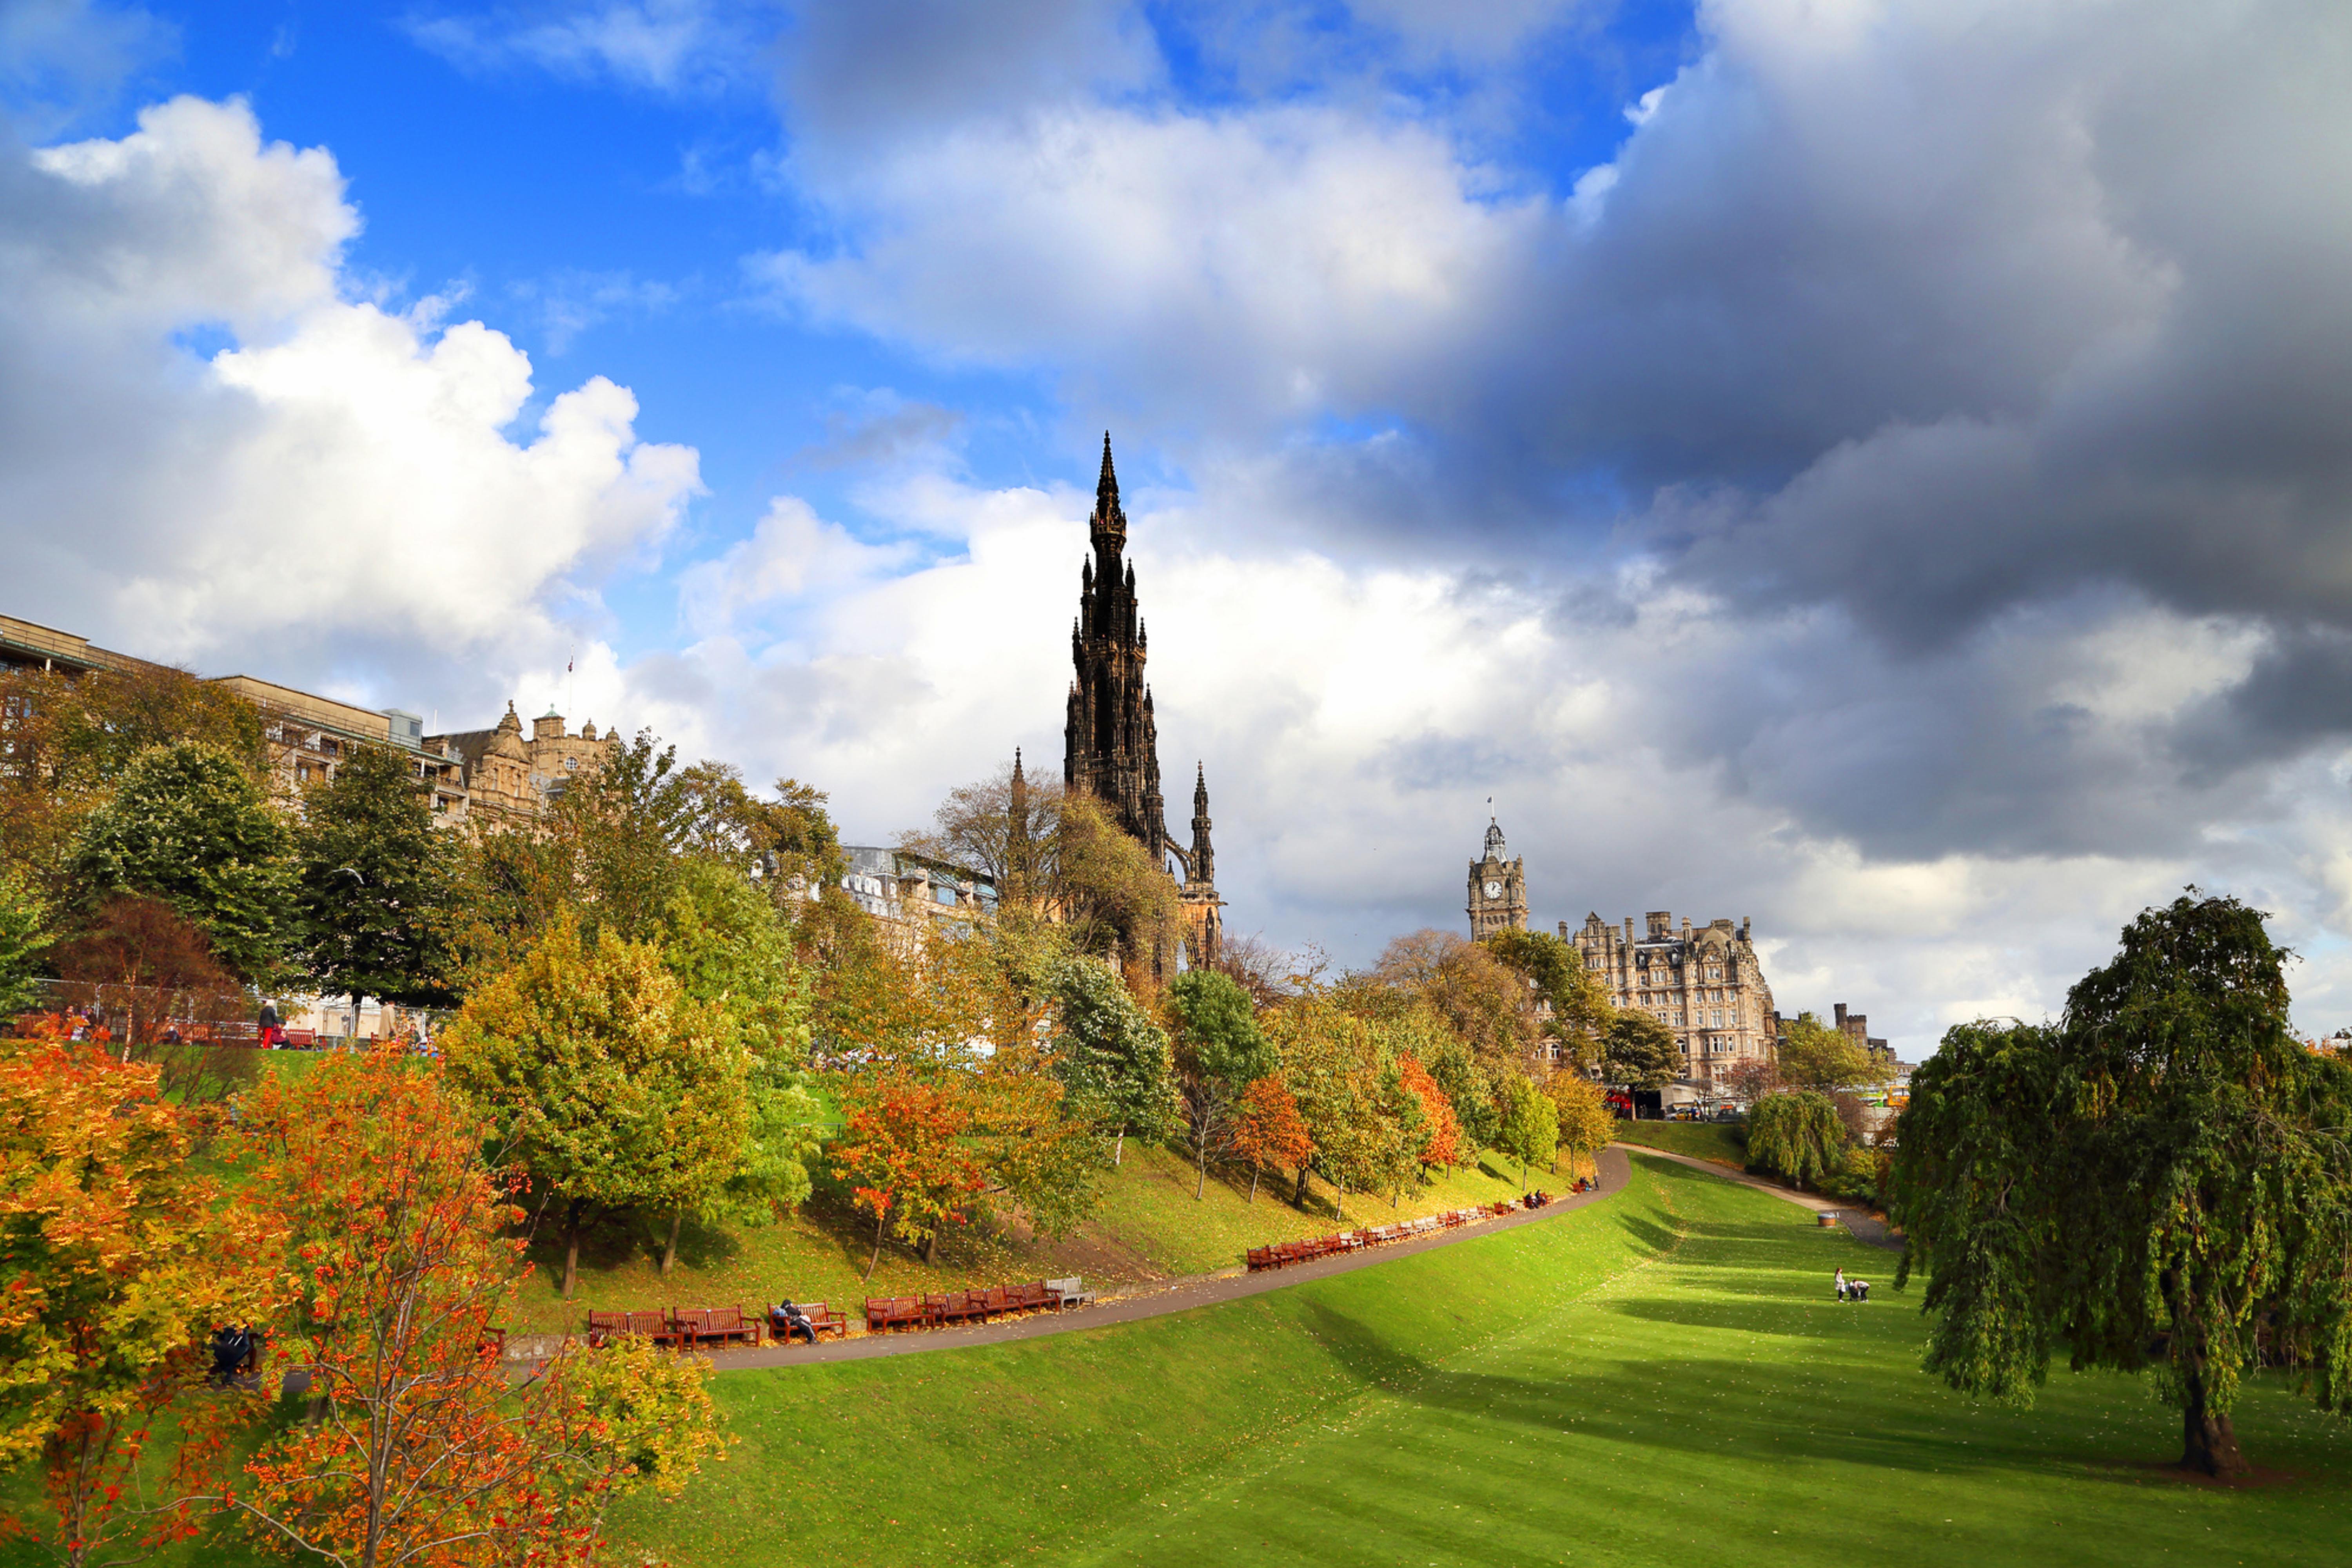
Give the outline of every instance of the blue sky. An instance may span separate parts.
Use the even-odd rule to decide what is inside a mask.
[[[239,668],[471,726],[511,700],[674,738],[686,752],[824,786],[853,838],[884,842],[1020,746],[1051,764],[1097,441],[1115,429],[1152,639],[1165,766],[1206,765],[1233,927],[1357,960],[1419,924],[1452,925],[1492,795],[1546,923],[1659,909],[1755,921],[1784,1008],[1851,1003],[1915,1055],[1957,1019],[2053,1009],[2136,909],[2191,881],[2255,900],[2303,951],[2298,1016],[2331,1030],[2352,1004],[2352,471],[2341,434],[2352,411],[2350,11],[2311,0],[1706,0],[1694,7],[1570,0],[1255,0],[724,5],[721,0],[538,0],[383,7],[0,0],[0,548],[13,567],[0,609],[211,672]]]

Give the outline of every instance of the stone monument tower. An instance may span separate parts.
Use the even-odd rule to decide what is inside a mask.
[[[1178,845],[1165,824],[1152,695],[1145,677],[1149,637],[1139,610],[1134,567],[1122,560],[1127,532],[1108,437],[1106,432],[1096,503],[1088,524],[1093,558],[1082,564],[1080,611],[1071,633],[1075,673],[1066,702],[1065,788],[1087,792],[1109,805],[1120,826],[1165,868],[1171,857],[1182,869],[1189,962],[1197,968],[1213,963],[1222,937],[1221,904],[1213,888],[1210,819],[1204,771],[1197,768],[1192,847]]]

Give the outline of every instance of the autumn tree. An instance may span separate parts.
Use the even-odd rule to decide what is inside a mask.
[[[983,1202],[1001,1198],[1023,1209],[1039,1235],[1064,1236],[1092,1211],[1101,1163],[1093,1116],[1081,1112],[1066,1089],[1066,1039],[1045,1041],[1061,951],[1042,926],[1018,923],[931,932],[919,951],[902,952],[880,942],[859,942],[847,967],[827,975],[823,1003],[837,1092],[851,1126],[827,1150],[835,1171],[876,1224],[877,1250],[890,1234],[934,1257],[941,1235],[974,1221]],[[1093,964],[1113,988],[1118,979]]]
[[[1512,1079],[1528,1076],[1541,1036],[1536,993],[1526,975],[1504,963],[1488,948],[1446,931],[1427,930],[1392,940],[1371,973],[1371,979],[1432,1008],[1464,1043],[1500,1097]]]
[[[429,787],[415,776],[407,761],[387,746],[363,745],[350,752],[330,779],[306,790],[301,818],[293,834],[293,937],[303,971],[328,993],[418,1005],[449,1001],[454,979],[455,847],[434,825]]]
[[[1271,1074],[1254,1080],[1243,1092],[1234,1118],[1233,1142],[1235,1152],[1251,1165],[1252,1180],[1248,1199],[1253,1205],[1262,1172],[1270,1167],[1278,1170],[1307,1168],[1314,1153],[1313,1140],[1293,1096],[1279,1076]]]
[[[1176,978],[1168,990],[1169,1007],[1176,1021],[1175,1057],[1185,1123],[1196,1159],[1196,1200],[1204,1196],[1206,1167],[1211,1152],[1230,1137],[1233,1110],[1246,1087],[1274,1070],[1277,1064],[1274,1047],[1258,1026],[1249,994],[1223,973],[1191,970]]]
[[[1282,1062],[1282,1074],[1312,1140],[1312,1169],[1321,1172],[1338,1191],[1338,1210],[1343,1214],[1346,1192],[1383,1181],[1395,1150],[1408,1139],[1417,1148],[1419,1105],[1397,1079],[1393,1062],[1385,1058],[1370,1026],[1325,992],[1311,992],[1289,1001],[1268,1016],[1265,1026]],[[1305,1207],[1308,1165],[1297,1166],[1293,1202]],[[1399,1116],[1409,1120],[1409,1130],[1396,1125]]]
[[[152,748],[132,761],[121,775],[112,797],[84,819],[68,869],[88,900],[125,892],[158,897],[205,931],[215,959],[248,984],[266,984],[284,973],[293,887],[288,828],[247,769],[231,753],[200,742]]]
[[[902,1241],[932,1252],[943,1226],[961,1220],[965,1205],[986,1188],[989,1181],[977,1150],[966,1143],[972,1113],[967,1085],[952,1079],[922,1076],[901,1063],[850,1078],[840,1097],[845,1128],[833,1141],[828,1153],[835,1172],[875,1222],[875,1242],[865,1276],[870,1279],[887,1233],[893,1229]]]
[[[588,1217],[598,1205],[646,1204],[673,1213],[703,1199],[740,1170],[749,1129],[748,1060],[736,1030],[722,1015],[688,998],[655,945],[625,941],[608,927],[589,942],[563,917],[517,965],[475,992],[440,1038],[451,1081],[486,1111],[514,1154],[544,1193],[564,1204],[565,1262],[562,1295],[569,1300],[576,1283],[578,1248]]]
[[[155,1068],[54,1042],[0,1053],[0,1278],[9,1282],[0,1293],[0,1469],[37,1457],[56,1520],[53,1543],[60,1559],[77,1568],[114,1549],[136,1549],[194,1532],[191,1500],[215,1490],[224,1425],[247,1408],[189,1397],[207,1371],[202,1345],[217,1324],[262,1321],[283,1298],[276,1249],[283,1235],[250,1206],[223,1204],[213,1181],[190,1170],[190,1143],[175,1109],[160,1096]],[[176,1455],[165,1464],[145,1455],[176,1432]]]
[[[1540,1086],[1554,1108],[1558,1131],[1556,1149],[1567,1151],[1573,1156],[1589,1155],[1609,1144],[1614,1138],[1616,1119],[1600,1086],[1580,1072],[1564,1069],[1549,1073]]]
[[[510,1311],[523,1274],[515,1191],[484,1163],[483,1147],[498,1136],[488,1118],[446,1088],[435,1069],[387,1049],[331,1058],[298,1080],[271,1079],[247,1101],[240,1130],[253,1191],[290,1232],[302,1294],[281,1328],[288,1359],[310,1370],[313,1415],[265,1443],[226,1502],[263,1543],[348,1568],[393,1568],[401,1563],[537,1563],[585,1566],[596,1555],[605,1502],[618,1490],[646,1481],[648,1443],[664,1446],[657,1469],[674,1481],[712,1449],[716,1434],[698,1372],[675,1375],[628,1352],[610,1366],[583,1366],[573,1348],[518,1385],[507,1375],[489,1329]]]
[[[1443,1088],[1417,1058],[1406,1052],[1396,1058],[1402,1085],[1421,1101],[1423,1141],[1415,1156],[1423,1166],[1446,1167],[1464,1163],[1465,1152],[1460,1124]]]
[[[1173,1132],[1181,1114],[1169,1037],[1137,1003],[1117,973],[1101,962],[1072,954],[1057,966],[1053,982],[1057,1027],[1053,1048],[1054,1069],[1070,1095],[1073,1110],[1115,1137],[1113,1164],[1120,1163],[1127,1133],[1155,1140]]]
[[[2168,906],[2147,910],[2125,930],[2117,956],[2074,985],[2057,1025],[1981,1023],[1954,1028],[1915,1075],[1892,1165],[1889,1212],[1907,1236],[1898,1282],[1915,1270],[1927,1273],[1928,1369],[1963,1391],[2024,1405],[2061,1350],[2074,1367],[2152,1372],[2158,1391],[2181,1413],[2184,1468],[2213,1476],[2245,1469],[2230,1415],[2248,1371],[2265,1364],[2293,1369],[2322,1409],[2352,1409],[2352,1164],[2343,1138],[2352,1120],[2352,1065],[2305,1047],[2290,1030],[2284,958],[2253,909],[2192,890]]]

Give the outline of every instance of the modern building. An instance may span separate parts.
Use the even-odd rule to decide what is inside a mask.
[[[1641,935],[1628,916],[1621,932],[1592,912],[1574,933],[1561,921],[1559,934],[1576,947],[1616,1008],[1647,1011],[1674,1034],[1681,1051],[1684,1080],[1703,1089],[1719,1089],[1741,1062],[1770,1059],[1777,1033],[1777,1009],[1751,939],[1749,921],[1718,919],[1696,931],[1686,916],[1676,929],[1670,910],[1648,911]]]
[[[1196,968],[1213,963],[1222,942],[1222,904],[1213,886],[1213,859],[1204,766],[1197,766],[1191,847],[1178,844],[1165,824],[1153,700],[1145,672],[1149,635],[1139,612],[1134,567],[1122,560],[1128,532],[1107,432],[1089,531],[1093,555],[1082,564],[1080,612],[1071,629],[1075,676],[1066,703],[1065,789],[1089,793],[1110,806],[1122,828],[1164,867],[1173,858],[1181,871],[1188,962]]]

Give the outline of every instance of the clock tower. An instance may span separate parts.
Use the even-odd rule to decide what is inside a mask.
[[[1491,817],[1486,835],[1484,858],[1469,865],[1467,913],[1474,941],[1502,930],[1528,930],[1528,919],[1523,876],[1523,860],[1507,858],[1503,832]]]

